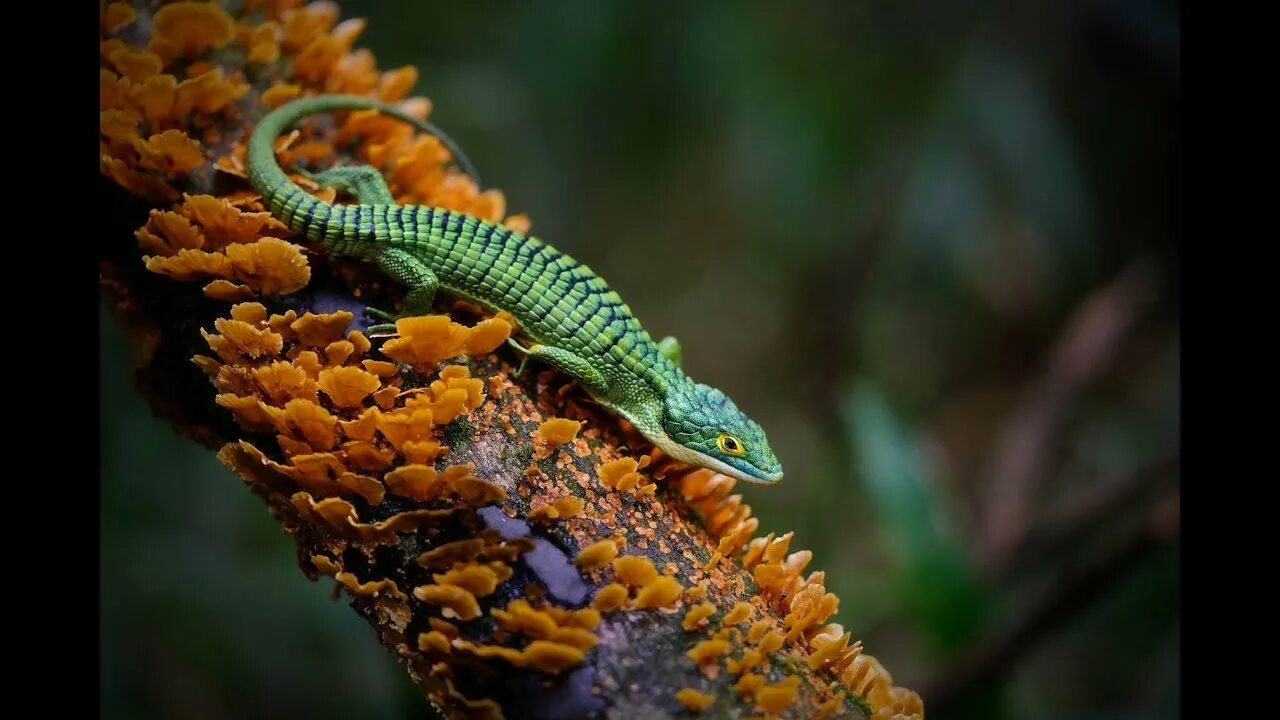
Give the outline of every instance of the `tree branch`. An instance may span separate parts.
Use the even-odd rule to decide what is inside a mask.
[[[365,306],[395,307],[399,292],[368,265],[339,261],[298,245],[300,239],[267,211],[244,177],[244,131],[269,107],[301,93],[344,90],[399,101],[413,85],[417,71],[376,72],[367,53],[350,49],[363,24],[339,22],[331,2],[287,10],[284,3],[257,2],[236,19],[214,3],[169,3],[153,13],[141,3],[103,6],[100,147],[107,210],[100,243],[102,289],[113,312],[128,329],[137,360],[137,383],[155,410],[237,472],[297,543],[300,566],[308,577],[332,576],[433,703],[449,717],[577,718],[608,712],[619,717],[666,716],[700,708],[707,716],[867,717],[876,712],[923,718],[922,704],[830,619],[839,605],[820,572],[803,574],[812,554],[789,549],[791,533],[752,538],[759,526],[728,478],[672,463],[617,418],[592,405],[554,373],[514,375],[509,354],[495,352],[511,329],[510,318],[485,318],[476,308],[442,298],[438,315],[400,323],[395,339],[366,336]],[[482,191],[451,167],[437,143],[390,119],[355,113],[312,123],[276,144],[281,166],[361,161],[381,168],[399,202],[444,206],[521,230],[529,220],[506,214],[500,191]],[[298,180],[313,195],[333,202],[334,191]],[[426,115],[426,98],[409,98],[405,109]]]

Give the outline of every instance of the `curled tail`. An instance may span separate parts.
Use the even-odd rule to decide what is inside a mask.
[[[339,110],[365,110],[372,109],[410,124],[419,130],[434,135],[448,150],[457,164],[479,185],[480,179],[472,164],[452,140],[432,124],[414,117],[395,105],[368,98],[348,95],[317,95],[291,101],[269,113],[261,119],[251,134],[246,155],[249,179],[256,191],[266,199],[273,213],[293,227],[297,216],[309,217],[323,203],[309,195],[290,179],[275,159],[274,144],[277,137],[298,120],[310,115]]]

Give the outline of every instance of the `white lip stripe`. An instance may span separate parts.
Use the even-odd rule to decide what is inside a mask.
[[[657,444],[669,455],[685,463],[706,467],[726,476],[745,482],[757,484],[770,484],[781,480],[781,476],[769,479],[763,479],[746,473],[715,458],[672,441],[669,436],[665,436]]]

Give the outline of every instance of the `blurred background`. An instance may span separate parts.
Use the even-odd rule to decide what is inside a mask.
[[[680,337],[689,374],[723,389],[766,428],[788,474],[783,487],[741,489],[765,531],[796,531],[793,549],[808,548],[842,603],[837,617],[903,684],[921,692],[930,718],[1174,718],[1179,716],[1179,265],[1174,219],[1180,36],[1176,2],[875,3],[699,4],[556,2],[434,4],[415,0],[342,1],[343,14],[370,20],[361,41],[386,69],[413,63],[423,72],[416,91],[435,101],[433,119],[462,144],[490,186],[504,190],[510,212],[528,212],[535,234],[589,264],[618,290],[653,334]],[[415,688],[362,620],[297,570],[292,543],[230,471],[154,417],[130,384],[130,361],[120,329],[102,312],[101,666],[104,718],[409,718],[429,715]]]

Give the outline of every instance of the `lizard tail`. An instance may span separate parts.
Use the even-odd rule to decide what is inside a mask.
[[[437,137],[448,150],[459,167],[479,185],[480,179],[471,162],[450,138],[429,122],[414,117],[395,105],[368,98],[348,95],[317,95],[291,101],[274,110],[261,119],[251,134],[246,155],[249,179],[254,188],[265,198],[273,213],[293,226],[297,217],[307,218],[323,203],[308,194],[288,177],[276,161],[274,147],[276,138],[299,119],[310,115],[338,110],[358,110],[377,109],[380,113],[396,118]]]

